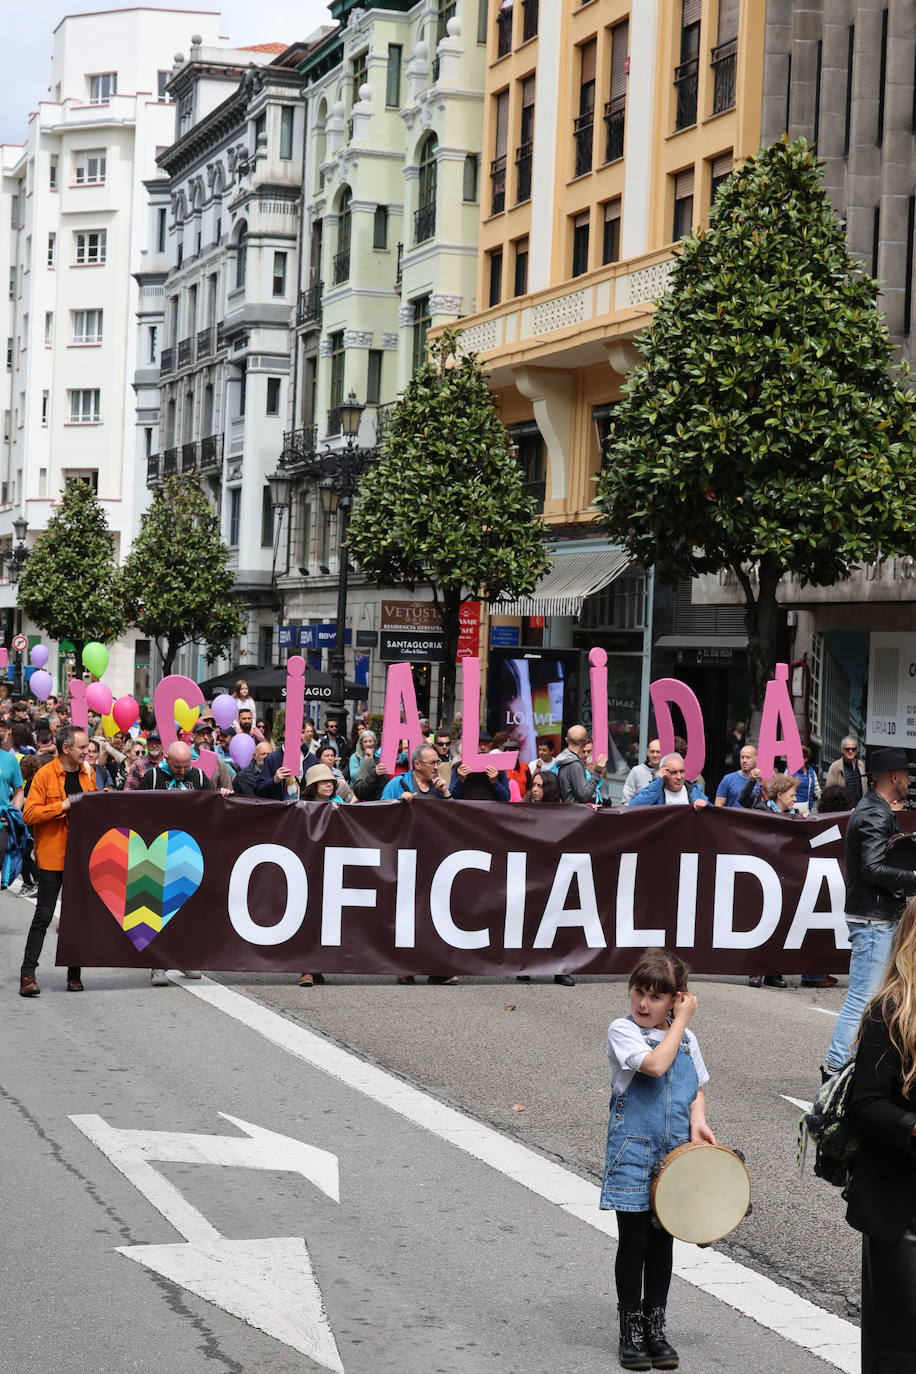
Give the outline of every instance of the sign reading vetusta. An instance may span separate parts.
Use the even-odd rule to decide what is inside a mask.
[[[697,972],[739,974],[770,969],[798,972],[840,971],[848,965],[842,861],[845,815],[801,819],[727,809],[653,808],[595,811],[583,806],[516,806],[463,802],[292,805],[190,792],[87,795],[72,807],[57,958],[61,965],[311,971],[342,974],[457,973],[506,976],[520,972],[626,973],[643,946],[676,948]]]

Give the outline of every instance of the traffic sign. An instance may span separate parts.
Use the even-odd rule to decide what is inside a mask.
[[[12,647],[17,652],[22,652],[26,650],[28,646],[28,641],[26,635],[18,634],[12,638]]]

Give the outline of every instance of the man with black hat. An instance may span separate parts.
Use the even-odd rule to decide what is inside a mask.
[[[892,806],[905,802],[909,785],[909,763],[905,750],[898,748],[875,749],[870,761],[872,785],[854,809],[846,830],[845,847],[846,914],[851,952],[848,990],[821,1073],[824,1081],[842,1068],[847,1060],[866,1005],[878,989],[888,964],[897,923],[909,894],[916,893],[916,871],[897,862],[887,852],[889,840],[901,832]]]

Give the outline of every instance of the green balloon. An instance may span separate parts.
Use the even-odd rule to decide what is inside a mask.
[[[83,647],[82,660],[85,667],[98,678],[102,677],[108,665],[109,659],[109,654],[105,646],[98,642],[90,642]]]

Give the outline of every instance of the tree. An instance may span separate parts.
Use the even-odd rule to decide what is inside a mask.
[[[730,568],[744,592],[748,638],[749,704],[755,717],[774,666],[778,580],[792,573],[805,585],[830,585],[847,576],[854,564],[911,551],[916,502],[914,402],[905,372],[893,366],[890,338],[876,307],[876,284],[846,252],[843,223],[834,215],[821,184],[816,157],[804,143],[781,141],[745,162],[720,189],[707,230],[686,239],[676,260],[669,288],[639,341],[642,357],[615,412],[596,500],[610,530],[644,565],[654,565],[663,582]]]
[[[245,622],[232,594],[233,576],[228,564],[228,551],[220,538],[218,517],[190,474],[169,476],[142,517],[140,530],[122,569],[121,582],[126,610],[142,633],[156,641],[166,675],[171,672],[178,650],[189,642],[206,642],[208,664],[226,652],[233,637],[241,633]]]
[[[440,681],[440,717],[447,721],[453,717],[460,603],[478,597],[493,601],[501,592],[515,597],[531,591],[550,563],[541,538],[544,528],[512,444],[495,411],[484,373],[475,355],[459,356],[459,334],[449,328],[430,346],[430,358],[418,368],[395,407],[384,450],[361,481],[357,508],[349,528],[348,545],[368,576],[379,585],[429,584],[443,620],[443,662]]]
[[[69,481],[45,531],[39,536],[21,572],[18,587],[18,605],[52,640],[71,640],[77,653],[76,676],[82,673],[82,649],[88,641],[111,642],[122,633],[127,623],[119,581],[113,542],[104,511],[89,484],[81,480]]]

